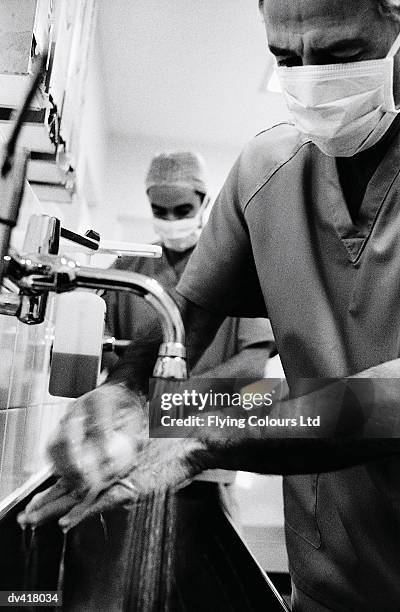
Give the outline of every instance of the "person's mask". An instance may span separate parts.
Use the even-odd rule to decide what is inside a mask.
[[[288,107],[297,128],[319,147],[322,152],[331,157],[350,157],[375,145],[384,135],[400,111],[396,109],[393,92],[394,58],[400,46],[400,33],[385,58],[341,64],[316,65],[293,67],[278,67],[277,71]]]
[[[168,248],[175,251],[182,252],[187,250],[197,244],[201,232],[204,225],[204,218],[205,210],[210,200],[206,196],[204,201],[195,216],[172,221],[168,220],[153,218],[153,228],[160,238],[163,244]]]

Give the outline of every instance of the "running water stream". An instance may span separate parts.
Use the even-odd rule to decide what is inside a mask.
[[[176,512],[176,496],[165,492],[149,494],[141,503],[136,504],[131,516],[130,540],[127,551],[127,556],[129,563],[126,582],[127,586],[125,609],[137,612],[155,612],[161,610],[168,612],[173,612],[171,605],[171,592],[174,579],[173,573],[174,563]]]
[[[174,530],[176,522],[175,511],[177,497],[164,491],[145,496],[127,510],[127,519],[125,527],[120,533],[116,534],[114,524],[113,542],[109,542],[107,518],[100,514],[71,530],[62,532],[62,545],[59,557],[57,585],[52,588],[63,593],[64,609],[73,610],[120,612],[124,611],[147,612],[175,612],[170,604],[175,542]],[[22,551],[25,565],[24,572],[24,590],[40,590],[43,577],[39,575],[46,546],[42,550],[43,536],[46,526],[35,529],[26,527],[21,530]],[[87,558],[84,551],[86,542],[81,535],[86,531],[97,546],[92,560],[93,568],[84,567],[84,573],[88,572],[90,587],[88,591],[79,593],[80,585],[75,583],[75,592],[71,595],[71,583],[76,581],[80,569]],[[115,551],[115,541],[117,537],[123,543]],[[36,530],[40,529],[40,539]],[[78,569],[74,569],[75,562]]]

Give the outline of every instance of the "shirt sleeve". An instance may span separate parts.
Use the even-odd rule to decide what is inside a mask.
[[[198,244],[187,264],[185,271],[177,287],[178,293],[206,310],[227,316],[238,317],[267,317],[265,302],[261,290],[252,252],[248,229],[243,213],[239,196],[239,160],[233,168],[213,207],[209,220],[202,233]]]
[[[274,336],[272,330],[269,320],[265,318],[241,318],[239,321],[237,335],[237,348],[238,352],[269,342],[271,343],[275,342]]]

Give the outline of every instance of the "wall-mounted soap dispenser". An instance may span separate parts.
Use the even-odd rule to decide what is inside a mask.
[[[74,398],[78,397],[95,388],[98,381],[101,359],[103,339],[105,314],[105,301],[97,295],[88,291],[76,290],[78,291],[57,296],[57,306],[55,326],[55,335],[51,363],[49,386],[50,395]]]

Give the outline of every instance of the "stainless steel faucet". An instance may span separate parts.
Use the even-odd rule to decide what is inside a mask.
[[[160,317],[163,337],[154,371],[154,377],[182,380],[187,378],[185,339],[184,328],[178,307],[162,286],[156,280],[137,273],[114,270],[106,270],[80,266],[77,262],[66,257],[49,254],[31,255],[20,255],[11,252],[5,262],[5,275],[20,292],[20,296],[15,296],[10,300],[11,294],[4,294],[1,312],[5,314],[15,314],[26,323],[37,323],[44,318],[45,299],[49,292],[61,293],[79,288],[111,290],[132,292],[146,300]],[[18,308],[16,298],[20,298]],[[44,232],[47,240],[48,234]]]
[[[46,215],[32,215],[29,220],[28,226],[23,246],[23,252],[28,253],[34,256],[57,254],[59,247],[60,223],[57,218]],[[47,302],[47,293],[43,293],[39,295],[32,295],[20,294],[20,300],[19,307],[14,314],[22,322],[29,325],[41,324],[45,318]],[[7,299],[0,293],[0,314],[8,314],[5,310],[7,307]]]
[[[30,218],[23,246],[23,252],[28,253],[34,256],[57,254],[59,247],[60,223],[57,218],[46,215],[32,215]],[[44,321],[45,317],[47,301],[47,293],[36,295],[32,295],[20,294],[19,296],[12,293],[19,289],[11,284],[10,289],[11,293],[0,293],[0,314],[10,314],[18,317],[21,322],[30,325],[40,324]]]

